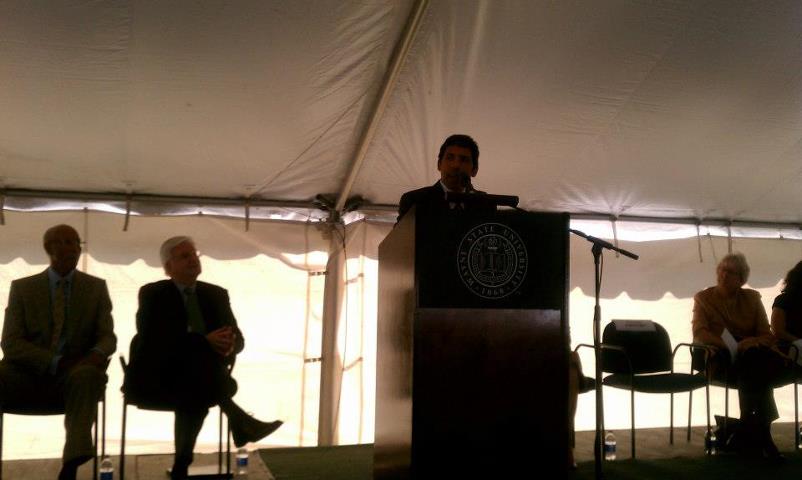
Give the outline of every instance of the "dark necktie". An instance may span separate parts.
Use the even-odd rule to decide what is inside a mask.
[[[63,279],[59,279],[56,284],[56,288],[52,302],[52,306],[53,330],[51,340],[51,349],[57,348],[61,335],[65,321],[66,313],[66,288],[67,280]]]
[[[189,331],[203,335],[205,335],[205,326],[195,290],[195,289],[188,287],[183,290],[186,297],[186,302],[185,304],[187,312],[188,324]]]

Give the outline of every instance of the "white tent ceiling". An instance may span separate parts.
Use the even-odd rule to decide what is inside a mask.
[[[797,1],[659,0],[549,1],[423,1],[423,14],[386,97],[386,108],[375,108],[395,50],[418,3],[398,0],[352,1],[33,1],[0,1],[0,189],[6,189],[6,208],[31,203],[14,194],[23,191],[63,191],[309,202],[320,192],[342,197],[359,194],[372,204],[394,205],[403,191],[434,182],[436,151],[445,136],[459,131],[476,137],[482,150],[476,186],[491,192],[520,195],[523,208],[617,215],[802,223],[802,3]],[[370,124],[376,135],[368,135],[363,163],[358,149]],[[348,178],[355,163],[353,187]]]

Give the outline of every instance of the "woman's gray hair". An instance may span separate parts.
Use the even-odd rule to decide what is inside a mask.
[[[187,242],[195,246],[195,242],[191,237],[187,236],[174,236],[164,241],[160,248],[160,256],[163,267],[170,259],[172,250],[179,245],[185,242]]]
[[[716,269],[720,268],[726,264],[728,264],[738,271],[741,278],[742,283],[746,284],[750,273],[750,268],[744,255],[739,252],[726,254],[720,261]]]

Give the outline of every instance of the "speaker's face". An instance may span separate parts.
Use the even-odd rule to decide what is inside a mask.
[[[476,175],[478,168],[474,168],[474,164],[471,151],[470,149],[463,147],[453,145],[446,148],[441,159],[438,162],[438,170],[441,175],[441,180],[449,190],[458,191],[462,191],[466,186],[466,180]]]

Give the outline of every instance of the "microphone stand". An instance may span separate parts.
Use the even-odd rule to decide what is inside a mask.
[[[604,240],[586,234],[574,229],[569,229],[570,232],[584,238],[593,244],[591,250],[594,259],[595,277],[595,302],[593,324],[593,333],[595,364],[596,425],[594,451],[595,480],[603,479],[601,450],[602,440],[602,428],[604,424],[600,348],[600,332],[601,310],[599,301],[601,286],[601,258],[603,249],[613,250],[633,259],[637,260],[639,256],[618,247]]]

